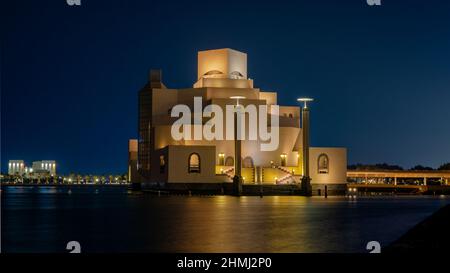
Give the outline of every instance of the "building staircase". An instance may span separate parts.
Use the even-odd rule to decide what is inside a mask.
[[[277,184],[287,184],[296,183],[295,175],[292,172],[285,168],[281,166],[277,166],[276,168],[283,172],[285,175],[279,179],[277,180]]]
[[[232,167],[230,168],[223,171],[225,172],[223,172],[229,179],[233,180],[234,174],[234,167]]]

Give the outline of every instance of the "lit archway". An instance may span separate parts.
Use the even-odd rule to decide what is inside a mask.
[[[244,158],[243,161],[243,167],[246,168],[253,168],[254,166],[252,157],[248,156]]]
[[[188,164],[188,173],[200,173],[201,171],[201,164],[200,157],[197,153],[193,153],[189,155]]]
[[[234,166],[234,158],[230,156],[228,156],[225,161],[225,166]]]
[[[320,156],[319,154],[317,165],[318,163],[318,173],[321,174],[325,174],[329,173],[329,159],[327,155],[325,154],[321,154]]]

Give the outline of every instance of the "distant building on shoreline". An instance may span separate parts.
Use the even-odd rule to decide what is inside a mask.
[[[8,175],[16,175],[23,176],[27,178],[44,178],[54,176],[56,176],[56,161],[52,160],[48,160],[34,161],[31,167],[26,166],[23,160],[9,160],[8,167]]]
[[[8,167],[8,175],[23,175],[25,170],[24,160],[9,160]]]

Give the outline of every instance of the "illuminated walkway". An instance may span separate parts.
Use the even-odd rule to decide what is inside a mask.
[[[379,171],[348,170],[347,173],[348,182],[354,184],[381,184],[404,185],[426,185],[431,184],[449,185],[450,179],[450,171],[438,171],[434,170],[430,171],[391,171],[387,170]]]

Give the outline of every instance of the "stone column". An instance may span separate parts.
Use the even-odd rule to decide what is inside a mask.
[[[302,108],[302,126],[303,134],[302,139],[303,141],[302,146],[303,168],[302,189],[305,193],[307,195],[311,195],[312,191],[311,185],[310,180],[311,182],[309,171],[309,110],[306,105]]]
[[[255,183],[258,184],[262,184],[262,167],[260,166],[256,166],[255,169],[255,181],[256,179]]]
[[[241,118],[241,110],[239,104],[238,106],[237,104],[236,109],[234,124],[234,128],[235,148],[235,175],[233,179],[234,188],[235,190],[235,194],[239,196],[242,194],[242,190],[241,163],[241,143],[240,136],[238,133],[238,120],[242,119]],[[239,121],[239,126],[240,124],[241,121]]]

